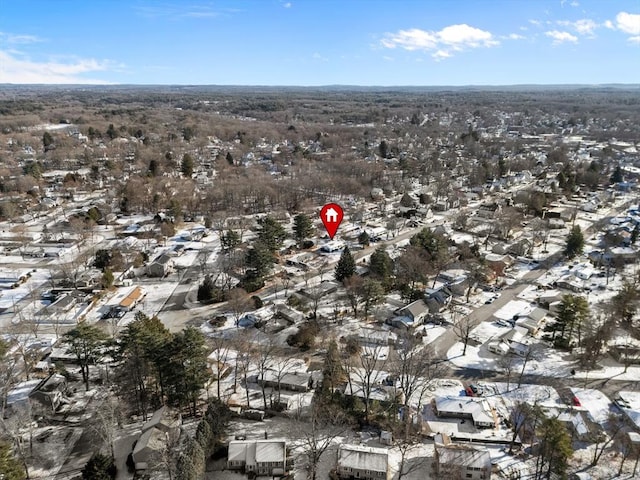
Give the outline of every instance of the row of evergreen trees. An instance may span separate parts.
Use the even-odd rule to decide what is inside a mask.
[[[209,402],[207,410],[197,427],[195,437],[186,439],[184,447],[177,460],[176,469],[176,480],[200,480],[204,478],[207,460],[221,447],[231,415],[230,409],[219,399],[214,399]]]

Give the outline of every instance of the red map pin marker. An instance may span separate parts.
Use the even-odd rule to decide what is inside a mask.
[[[330,239],[333,239],[343,218],[343,212],[342,208],[338,205],[334,203],[330,203],[323,206],[320,212],[320,216],[323,223],[329,235]]]

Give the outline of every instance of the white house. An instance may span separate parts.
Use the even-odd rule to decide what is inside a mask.
[[[229,442],[227,467],[231,470],[242,470],[248,473],[253,472],[257,475],[282,476],[285,475],[287,467],[286,458],[286,440],[254,440],[238,441],[234,440]]]
[[[343,445],[339,446],[338,452],[337,471],[339,478],[354,478],[368,480],[389,480],[391,476],[389,468],[388,453],[387,449],[378,448],[355,445]]]

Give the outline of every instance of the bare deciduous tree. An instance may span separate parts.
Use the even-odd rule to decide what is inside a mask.
[[[316,480],[318,466],[322,457],[329,447],[350,428],[349,419],[340,410],[330,409],[327,407],[314,404],[309,419],[299,425],[299,430],[302,434],[299,444],[307,461],[307,480]]]
[[[369,417],[371,402],[371,395],[375,386],[383,380],[382,373],[385,367],[388,357],[387,353],[388,347],[380,344],[372,340],[367,342],[356,356],[345,362],[345,369],[348,374],[348,382],[351,395],[362,396],[365,406],[365,420]],[[357,384],[354,387],[354,379]]]
[[[464,345],[462,355],[466,355],[466,351],[470,338],[471,332],[474,327],[474,322],[471,316],[467,315],[463,315],[458,318],[454,319],[453,326],[453,331],[456,336]]]

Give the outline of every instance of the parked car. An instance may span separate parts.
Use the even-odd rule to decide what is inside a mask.
[[[575,396],[573,396],[572,401],[573,405],[576,406],[580,407],[581,405],[581,403],[579,399]]]
[[[512,325],[505,321],[501,319],[499,319],[495,321],[495,324],[502,327],[511,327]]]
[[[481,396],[483,395],[483,391],[482,387],[479,386],[474,384],[471,384],[465,388],[465,392],[467,396]]]

